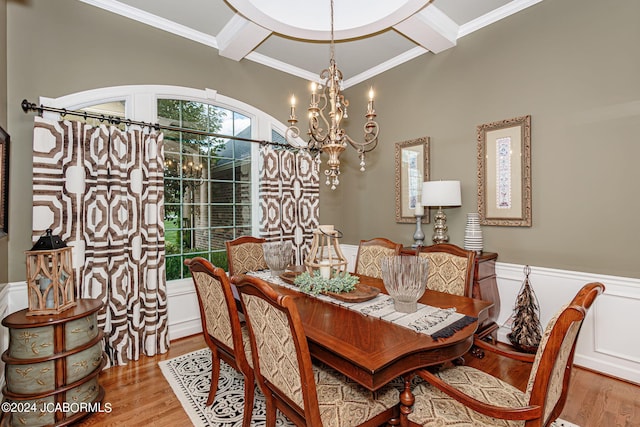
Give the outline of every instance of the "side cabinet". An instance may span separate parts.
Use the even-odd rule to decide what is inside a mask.
[[[97,313],[102,307],[101,301],[93,299],[79,299],[75,307],[56,315],[26,316],[27,309],[16,312],[3,319],[2,324],[9,329],[9,346],[2,356],[5,366],[6,386],[2,389],[5,400],[11,405],[11,410],[4,413],[2,425],[23,426],[68,425],[87,415],[92,406],[97,407],[104,397],[104,390],[98,383],[98,376],[107,361],[102,346],[103,333],[97,325]]]
[[[493,306],[489,310],[489,316],[478,328],[476,336],[481,339],[489,338],[495,340],[498,327],[496,321],[500,311],[500,298],[498,290],[495,268],[496,261],[498,257],[498,253],[486,252],[477,255],[474,273],[474,279],[472,291],[472,297],[492,302]]]

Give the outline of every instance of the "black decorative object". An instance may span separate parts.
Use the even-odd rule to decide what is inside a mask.
[[[32,248],[31,251],[51,250],[64,248],[67,247],[66,243],[59,237],[61,236],[53,235],[52,229],[47,229],[45,235],[40,237],[39,239]]]
[[[512,326],[512,331],[507,336],[513,346],[522,351],[530,353],[535,353],[540,343],[542,334],[542,330],[539,318],[539,306],[537,298],[530,284],[529,276],[531,269],[527,264],[524,269],[525,277],[522,287],[517,297],[515,309],[514,320]]]

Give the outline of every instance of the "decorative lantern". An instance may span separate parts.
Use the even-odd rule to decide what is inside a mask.
[[[71,252],[72,248],[67,246],[58,236],[52,236],[52,230],[48,229],[45,236],[41,237],[31,250],[25,251],[28,292],[28,309],[26,315],[46,315],[57,314],[76,305],[74,297],[74,282]]]
[[[339,231],[334,229],[334,225],[320,225],[314,232],[312,244],[310,251],[304,263],[309,274],[314,274],[314,270],[319,270],[322,277],[328,279],[338,274],[346,273],[347,261],[340,248],[338,240],[343,234]]]

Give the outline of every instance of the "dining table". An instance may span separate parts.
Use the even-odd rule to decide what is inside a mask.
[[[282,286],[283,282],[268,274],[260,274],[261,278],[269,283],[280,293],[293,296],[305,331],[311,357],[335,369],[367,389],[374,392],[399,377],[405,377],[405,389],[400,395],[401,411],[409,411],[414,402],[409,383],[410,374],[416,370],[460,358],[472,348],[475,330],[487,318],[492,302],[427,289],[417,302],[433,307],[449,309],[473,318],[470,323],[446,337],[434,338],[430,335],[372,316],[368,316],[335,303],[302,292],[290,286]],[[357,274],[360,285],[373,287],[386,294],[383,280]]]

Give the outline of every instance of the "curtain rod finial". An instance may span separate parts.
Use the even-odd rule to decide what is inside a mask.
[[[26,113],[36,104],[32,104],[27,101],[27,99],[23,99],[21,106],[23,110],[24,113]]]

